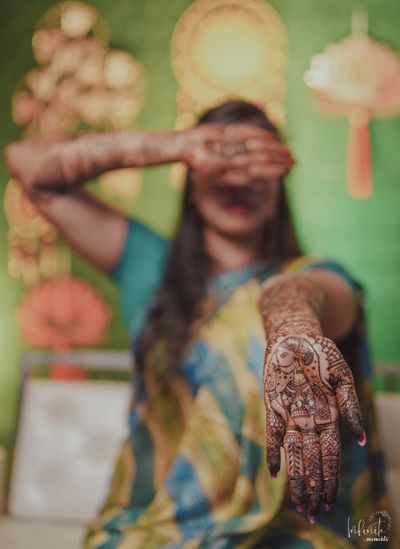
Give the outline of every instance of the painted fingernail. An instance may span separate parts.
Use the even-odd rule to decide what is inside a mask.
[[[276,474],[271,474],[271,479],[275,480],[277,476]]]
[[[316,517],[311,515],[312,516],[307,517],[309,518],[309,522],[312,524],[315,524],[316,522]]]
[[[357,437],[357,441],[360,446],[365,446],[367,441],[366,436],[365,430],[361,435]]]
[[[296,506],[296,510],[300,513],[302,513],[304,510],[304,505],[302,504],[297,504]]]
[[[325,504],[325,506],[324,506],[326,511],[328,511],[328,512],[332,510],[333,506],[333,504]]]

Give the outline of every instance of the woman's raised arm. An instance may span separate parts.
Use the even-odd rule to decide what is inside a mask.
[[[81,186],[88,180],[110,170],[123,168],[151,166],[180,161],[216,181],[247,185],[254,177],[279,178],[290,169],[293,161],[287,148],[275,139],[273,135],[263,129],[243,124],[227,126],[220,124],[207,124],[187,130],[167,132],[133,131],[127,132],[79,134],[65,139],[27,140],[10,144],[6,150],[6,159],[10,173],[23,187],[38,208],[59,230],[66,241],[92,265],[103,271],[111,271],[118,261],[125,239],[128,223],[125,216],[84,191]]]
[[[6,160],[11,175],[20,182],[32,201],[38,208],[58,229],[65,240],[85,259],[96,268],[105,272],[111,271],[117,263],[124,245],[128,224],[128,220],[125,215],[102,202],[81,187],[86,181],[109,170],[130,167],[138,167],[161,164],[182,159],[183,136],[181,132],[122,132],[105,134],[91,133],[78,135],[63,139],[27,140],[10,144],[6,150]]]

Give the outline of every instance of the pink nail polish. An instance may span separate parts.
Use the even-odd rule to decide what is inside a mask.
[[[296,506],[296,510],[300,513],[302,513],[304,510],[304,505],[302,504],[297,504]]]
[[[358,438],[357,436],[357,441],[360,446],[365,446],[367,441],[366,439],[366,435],[365,430]]]
[[[333,506],[333,504],[325,504],[325,510],[329,512],[330,511],[332,510]]]
[[[271,479],[275,480],[277,476],[276,474],[271,474]]]
[[[316,517],[314,516],[309,516],[309,521],[311,524],[315,524],[316,522]]]

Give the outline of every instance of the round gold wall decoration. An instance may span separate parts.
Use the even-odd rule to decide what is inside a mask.
[[[285,27],[279,15],[265,0],[197,0],[183,13],[176,26],[172,41],[172,66],[180,88],[180,104],[190,104],[190,100],[194,101],[196,111],[200,111],[227,98],[238,97],[260,103],[277,123],[282,124],[284,119],[283,108],[285,85],[283,74],[286,62],[286,49],[287,39]],[[184,116],[190,122],[187,112],[178,112],[178,116]]]

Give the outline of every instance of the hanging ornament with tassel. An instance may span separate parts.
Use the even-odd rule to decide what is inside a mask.
[[[400,113],[400,55],[387,46],[368,37],[368,17],[364,11],[354,11],[352,18],[352,31],[351,35],[336,43],[328,45],[322,53],[314,55],[311,59],[309,68],[304,75],[305,82],[313,94],[317,107],[324,113],[346,117],[349,124],[347,170],[347,187],[351,196],[358,199],[370,198],[373,192],[372,163],[369,129],[370,119],[375,116],[390,116]]]

